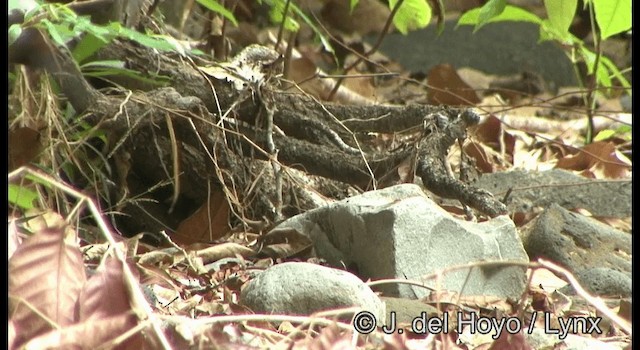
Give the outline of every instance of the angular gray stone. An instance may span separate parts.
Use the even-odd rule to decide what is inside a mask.
[[[316,254],[334,266],[346,266],[357,270],[362,279],[404,278],[419,281],[422,277],[453,266],[483,261],[529,261],[512,221],[506,215],[481,223],[466,222],[453,217],[427,197],[418,185],[403,184],[349,198],[296,216],[282,223],[279,228],[292,227],[313,240]],[[516,266],[494,266],[461,269],[446,274],[441,287],[468,295],[493,295],[503,297],[519,298],[526,285],[525,268]],[[428,290],[403,284],[392,284],[379,287],[386,295],[407,298],[419,298],[427,295]],[[424,282],[435,289],[435,279]]]
[[[508,190],[512,189],[507,205],[510,212],[528,212],[537,207],[545,208],[555,203],[567,209],[586,209],[595,216],[625,218],[631,216],[632,181],[617,181],[590,179],[577,175],[562,169],[555,169],[541,172],[516,169],[512,171],[483,174],[473,185],[486,190],[501,198]]]
[[[582,287],[589,292],[600,296],[617,297],[630,297],[632,294],[632,279],[630,274],[625,273],[604,267],[585,269],[575,274]],[[571,295],[575,295],[575,290],[570,284],[560,289],[560,292]]]
[[[532,328],[532,333],[524,332],[526,343],[530,345],[532,349],[552,349],[559,348],[569,350],[588,350],[592,349],[607,350],[623,350],[627,344],[621,342],[604,342],[591,337],[572,334],[568,334],[565,338],[561,339],[558,334],[550,334],[545,332],[543,328]]]
[[[556,204],[552,204],[531,223],[522,229],[522,235],[525,248],[532,259],[540,257],[551,260],[575,272],[588,268],[607,267],[620,271],[631,272],[631,235],[615,229],[596,220],[571,212]]]
[[[557,204],[553,204],[531,222],[522,228],[522,238],[526,251],[532,259],[543,258],[554,262],[566,268],[575,274],[581,284],[593,293],[600,295],[615,295],[630,296],[631,291],[632,251],[630,234],[615,229],[596,220],[569,211]],[[606,270],[595,270],[602,268]]]
[[[299,315],[309,315],[315,312],[346,307],[359,306],[373,314],[379,322],[385,322],[385,305],[375,293],[361,280],[356,276],[346,271],[304,262],[289,262],[276,265],[259,274],[246,285],[241,293],[241,302],[254,311],[272,314]]]

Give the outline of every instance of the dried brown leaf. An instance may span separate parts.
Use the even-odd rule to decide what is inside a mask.
[[[459,76],[452,65],[448,64],[440,64],[430,69],[427,79],[428,91],[428,100],[430,104],[437,105],[468,106],[473,106],[481,101],[475,91],[465,82]]]
[[[533,350],[533,348],[527,343],[523,331],[513,334],[506,331],[502,331],[497,339],[490,346],[489,350]]]
[[[22,242],[22,240],[19,235],[16,224],[16,220],[9,220],[8,227],[8,258],[10,259]]]
[[[19,127],[9,131],[8,138],[9,164],[9,171],[15,170],[21,166],[26,165],[30,162],[37,156],[41,149],[40,134],[38,131],[28,127]]]
[[[148,265],[161,264],[171,264],[177,254],[183,254],[179,249],[172,247],[168,248],[160,249],[141,254],[138,260],[138,264]]]
[[[328,0],[321,13],[323,21],[340,30],[349,33],[354,32],[363,35],[381,32],[390,13],[389,7],[378,1],[374,0],[360,0],[355,8],[351,12],[348,1],[338,0]]]
[[[475,138],[491,147],[498,152],[504,153],[511,158],[513,158],[516,138],[511,133],[506,131],[501,121],[493,115],[490,115],[481,123],[476,127],[474,134]]]
[[[78,245],[75,241],[75,235],[65,238],[65,226],[53,226],[42,229],[20,246],[9,261],[9,319],[14,321],[17,334],[16,345],[20,346],[24,341],[44,333],[54,328],[54,324],[63,327],[74,323],[77,318],[76,311],[76,303],[81,289],[86,279],[82,256]]]
[[[272,258],[285,258],[293,256],[302,252],[312,247],[313,244],[309,237],[302,234],[293,228],[275,228],[268,233],[259,240],[260,247],[259,252],[263,253]]]
[[[171,289],[176,292],[180,292],[181,288],[176,284],[174,280],[165,269],[160,268],[149,264],[140,264],[140,262],[137,266],[140,272],[141,276],[140,283],[143,285],[155,284],[161,286],[165,288]]]
[[[135,316],[130,313],[108,317],[104,319],[89,320],[67,327],[51,331],[32,339],[26,344],[25,348],[34,349],[93,349],[102,346],[111,349],[143,349],[142,337],[138,334],[132,334],[136,337],[126,339],[120,344],[116,344],[113,340],[131,329],[135,324]]]
[[[79,296],[79,321],[103,319],[131,311],[129,297],[123,279],[122,262],[114,258],[108,258],[95,274],[89,278]]]
[[[601,141],[592,143],[583,147],[579,153],[559,159],[556,166],[558,168],[592,173],[597,178],[629,178],[631,165],[628,159],[619,153],[616,149],[616,145],[610,142]]]
[[[195,251],[192,253],[196,256],[202,258],[203,264],[207,264],[221,259],[223,258],[232,257],[239,255],[246,258],[251,256],[255,254],[254,250],[239,244],[235,243],[223,243],[221,244],[214,245],[207,248]]]
[[[175,234],[172,238],[175,243],[183,245],[199,242],[211,242],[224,236],[229,230],[228,223],[228,219],[230,211],[224,192],[215,190],[196,212],[186,219],[181,222]]]

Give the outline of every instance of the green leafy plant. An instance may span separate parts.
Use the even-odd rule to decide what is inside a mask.
[[[585,103],[588,107],[589,128],[586,137],[588,143],[593,140],[593,111],[595,107],[595,96],[600,90],[611,94],[614,80],[630,93],[630,84],[621,72],[610,59],[603,55],[601,49],[601,41],[617,34],[629,31],[631,27],[631,0],[583,0],[585,8],[589,11],[594,39],[594,45],[593,50],[568,30],[575,16],[579,0],[545,0],[544,4],[549,18],[543,19],[532,13],[516,6],[506,4],[506,0],[489,0],[485,5],[467,12],[459,18],[458,25],[475,25],[475,32],[485,25],[496,22],[515,21],[535,23],[540,27],[540,41],[552,40],[560,43],[564,47],[568,48],[567,53],[574,63],[582,62],[586,65],[588,75],[593,76],[593,81],[590,85],[585,83],[576,69],[578,80],[589,90],[585,95]]]
[[[10,205],[16,206],[24,210],[32,209],[35,207],[34,204],[39,197],[38,193],[28,187],[10,183],[8,186],[8,201]]]
[[[42,4],[38,3],[27,12],[23,23],[14,25],[9,29],[10,37],[16,39],[24,28],[34,27],[44,29],[58,46],[65,46],[71,39],[81,38],[79,43],[74,47],[73,54],[77,62],[81,63],[97,51],[118,37],[125,38],[135,41],[142,45],[161,51],[174,51],[186,55],[187,49],[181,45],[172,37],[150,33],[142,33],[126,27],[117,22],[112,22],[106,25],[93,24],[88,16],[79,16],[65,4]],[[14,9],[21,9],[16,2]]]
[[[230,21],[237,27],[238,23],[233,13],[220,4],[217,0],[196,0],[196,2],[213,12],[221,15]]]
[[[407,34],[409,31],[424,28],[429,24],[432,16],[432,10],[427,0],[404,0],[393,19],[393,23],[401,34]],[[390,9],[393,9],[400,0],[388,0],[388,5]],[[350,6],[351,12],[358,5],[359,0],[350,0]],[[443,5],[439,7],[443,10]]]

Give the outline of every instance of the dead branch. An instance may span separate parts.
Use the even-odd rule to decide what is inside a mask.
[[[455,198],[489,216],[505,214],[507,209],[489,193],[471,187],[455,179],[448,169],[446,159],[449,149],[455,140],[464,138],[466,128],[478,122],[478,116],[469,110],[420,105],[404,106],[345,106],[318,101],[306,95],[281,92],[266,79],[255,84],[248,82],[242,90],[226,79],[217,79],[204,73],[193,60],[170,53],[159,53],[128,41],[117,40],[98,53],[97,59],[125,61],[126,68],[140,72],[152,79],[158,76],[168,77],[168,86],[160,88],[140,85],[122,78],[115,83],[147,91],[105,95],[89,84],[65,50],[54,46],[38,29],[28,29],[10,48],[10,61],[45,70],[54,77],[76,111],[84,111],[89,123],[108,131],[110,135],[110,155],[120,152],[129,153],[131,161],[130,176],[134,175],[141,183],[154,184],[171,179],[173,173],[180,173],[179,196],[200,204],[208,195],[201,189],[213,181],[226,188],[249,188],[253,179],[237,169],[247,169],[247,159],[269,159],[276,151],[268,152],[265,112],[272,111],[274,133],[271,135],[281,164],[364,189],[375,187],[379,179],[388,174],[407,158],[417,154],[416,172],[429,190],[442,197]],[[396,132],[411,128],[424,129],[422,141],[391,152],[381,153],[360,149],[357,136],[366,132]],[[268,212],[275,208],[270,203],[276,196],[261,200]],[[177,142],[178,154],[169,146]],[[270,216],[275,213],[261,213],[257,217]],[[174,171],[173,164],[179,165],[179,172]],[[258,60],[257,69],[264,68]]]

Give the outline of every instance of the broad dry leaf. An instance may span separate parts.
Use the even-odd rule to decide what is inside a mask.
[[[40,141],[40,134],[38,131],[28,127],[19,127],[9,131],[8,137],[9,171],[15,170],[21,166],[29,164],[39,153],[42,145]]]
[[[476,127],[474,135],[477,140],[491,147],[498,152],[506,155],[509,159],[513,159],[513,154],[515,147],[515,137],[510,132],[506,131],[501,121],[493,115],[490,115]]]
[[[478,169],[483,173],[492,173],[496,171],[496,165],[494,161],[492,161],[493,157],[490,153],[494,153],[495,152],[483,144],[473,141],[465,143],[464,148],[465,154],[474,160],[474,166]]]
[[[189,217],[181,222],[175,234],[171,238],[177,243],[183,245],[199,242],[210,242],[220,238],[227,234],[229,230],[228,224],[229,208],[224,192],[220,191],[213,191],[210,195],[208,200],[203,203],[201,207]]]
[[[173,262],[175,254],[183,254],[179,249],[172,247],[168,248],[160,249],[141,254],[138,260],[138,264],[152,265],[161,263],[164,264],[169,264]]]
[[[16,221],[15,219],[10,219],[8,225],[8,233],[7,231],[8,239],[8,259],[10,259],[22,242],[22,240],[19,235],[17,228]]]
[[[359,73],[355,72],[349,72],[350,77],[345,78],[343,84],[348,90],[373,102],[376,97],[376,93],[375,89],[373,85],[373,79],[370,77],[365,77],[359,76]]]
[[[176,292],[180,292],[181,289],[176,283],[169,273],[165,269],[154,266],[150,264],[142,264],[138,263],[137,266],[138,270],[140,273],[140,285],[154,285],[161,286],[164,288],[170,289]]]
[[[503,330],[495,341],[494,340],[488,350],[533,350],[533,347],[526,342],[525,336],[522,330],[519,330],[516,334]]]
[[[124,283],[123,277],[122,262],[114,258],[110,257],[100,266],[94,275],[90,277],[81,292],[79,298],[79,321],[94,320],[103,319],[131,311],[128,293]]]
[[[9,319],[8,324],[7,334],[8,342],[8,349],[14,349],[15,347],[15,341],[17,336],[15,324],[14,324],[13,320]]]
[[[631,299],[622,299],[621,301],[620,299],[620,304],[618,312],[618,315],[629,322],[633,321],[631,320],[632,315],[632,310]]]
[[[302,252],[310,248],[313,244],[309,237],[302,234],[293,228],[280,228],[276,227],[260,239],[259,240],[260,247],[259,252],[263,253],[272,258],[287,258]]]
[[[466,83],[459,76],[452,65],[448,64],[440,64],[430,69],[427,77],[428,93],[428,100],[430,104],[437,105],[466,106],[473,106],[480,102],[480,99],[474,90]]]
[[[85,261],[99,261],[110,249],[114,249],[112,245],[108,242],[103,243],[98,243],[94,244],[86,245],[81,248]],[[119,249],[123,250],[125,247],[125,242],[117,242],[115,249]]]
[[[77,320],[76,309],[76,303],[81,289],[86,280],[82,255],[74,237],[65,240],[65,226],[51,226],[38,231],[15,251],[9,262],[9,319],[14,321],[17,333],[16,346],[20,346],[23,342],[53,329],[56,325],[62,327],[72,324]]]
[[[530,280],[530,288],[539,287],[546,291],[551,291],[562,288],[567,285],[567,282],[557,277],[554,273],[549,270],[545,268],[538,268],[533,271],[533,275]],[[533,270],[528,270],[527,275],[531,274]]]
[[[37,209],[31,209],[26,212],[25,217],[31,218],[25,223],[24,228],[29,230],[34,233],[44,230],[50,227],[66,227],[66,233],[70,234],[71,228],[67,226],[63,217],[59,214],[49,210],[43,212]]]
[[[232,257],[239,255],[245,258],[249,257],[255,254],[254,250],[242,245],[235,243],[227,242],[229,243],[224,243],[215,245],[199,250],[193,252],[197,257],[202,258],[203,264],[208,264],[215,261],[219,260],[223,258]]]
[[[591,173],[597,178],[628,178],[630,174],[631,165],[630,161],[616,150],[616,145],[610,142],[600,141],[585,146],[576,154],[559,159],[556,166],[558,168]]]
[[[403,159],[401,163],[398,165],[397,172],[400,179],[400,183],[413,183],[415,175],[415,157],[411,156]]]
[[[351,12],[348,1],[338,0],[328,0],[321,13],[323,21],[335,28],[347,33],[354,32],[364,36],[373,33],[379,33],[383,30],[390,13],[389,7],[379,1],[373,0],[359,0],[357,5]]]
[[[70,326],[48,332],[31,340],[26,344],[25,348],[30,349],[94,349],[104,345],[109,349],[142,349],[144,348],[140,334],[132,334],[137,337],[127,339],[117,347],[114,339],[130,330],[135,319],[135,315],[129,314],[122,314],[102,319],[90,320]]]
[[[320,99],[324,100],[328,100],[337,83],[335,79],[331,78],[319,78],[322,73],[310,59],[303,56],[291,60],[288,73],[291,80],[295,81],[303,91]],[[375,103],[372,99],[375,93],[369,78],[349,78],[351,82],[342,84],[335,93],[331,100],[333,102],[354,105],[370,105]]]

